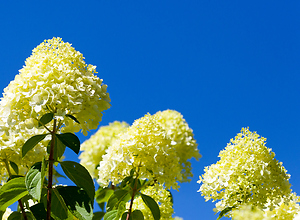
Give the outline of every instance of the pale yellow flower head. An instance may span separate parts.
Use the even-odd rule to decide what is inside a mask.
[[[179,162],[182,169],[183,181],[191,181],[188,178],[193,176],[191,169],[192,169],[191,164],[188,160],[194,157],[197,161],[201,156],[197,148],[197,144],[194,138],[193,130],[189,127],[187,123],[183,117],[180,113],[174,110],[166,110],[164,111],[160,111],[155,114],[156,120],[159,125],[167,132],[167,135],[172,139],[171,144],[175,150],[180,160]]]
[[[47,132],[43,127],[38,127],[38,123],[36,119],[56,108],[55,117],[60,121],[63,126],[61,132],[77,132],[81,129],[85,135],[90,129],[96,129],[102,117],[102,112],[110,107],[110,101],[108,93],[106,91],[107,86],[102,84],[102,80],[95,75],[96,71],[94,66],[85,64],[82,54],[74,49],[69,43],[65,43],[59,38],[54,38],[50,40],[46,40],[34,49],[31,56],[26,59],[25,65],[5,89],[0,102],[0,179],[5,180],[8,176],[7,170],[4,161],[12,161],[18,165],[22,175],[34,163],[41,160],[46,154],[45,145],[48,143],[47,138],[32,150],[29,151],[23,159],[21,159],[21,147],[30,137]],[[70,118],[66,116],[67,113],[76,117],[81,124],[76,123]],[[52,125],[48,125],[51,130]]]
[[[270,219],[283,220],[294,219],[295,216],[300,212],[300,208],[299,204],[300,200],[300,197],[295,194],[296,193],[291,193],[289,196],[281,198],[280,202],[274,207],[272,206],[272,202],[271,204],[269,200],[267,204],[266,203],[266,208],[264,209],[265,213],[264,212],[265,219]]]
[[[216,211],[221,211],[227,207],[234,207],[239,208],[240,205],[247,204],[252,205],[261,209],[263,208],[269,197],[270,201],[270,205],[275,205],[281,197],[289,195],[291,191],[289,180],[290,176],[280,162],[274,158],[275,154],[270,149],[265,146],[266,142],[265,138],[259,136],[256,132],[252,132],[247,128],[243,128],[239,134],[227,144],[227,147],[219,153],[220,160],[216,163],[204,168],[205,173],[201,176],[198,182],[202,184],[199,190],[206,200],[212,199],[214,201],[219,200],[216,205]]]
[[[264,218],[264,213],[261,209],[254,207],[250,205],[243,205],[238,209],[234,209],[236,210],[232,211],[232,220],[268,220]]]
[[[99,128],[99,130],[81,145],[81,150],[83,151],[79,157],[81,161],[80,162],[81,164],[87,168],[91,175],[95,178],[98,176],[97,167],[102,159],[102,157],[106,152],[106,151],[118,137],[118,136],[126,131],[129,126],[126,122],[120,122],[116,121],[112,123],[111,123],[107,126],[103,126]]]
[[[156,201],[159,206],[161,216],[160,220],[169,220],[173,219],[172,214],[174,213],[172,199],[170,192],[166,190],[163,186],[155,184],[154,186],[150,186],[143,190],[142,189],[142,193],[151,197]],[[139,210],[143,213],[144,217],[145,220],[154,220],[154,219],[150,210],[147,206],[143,201],[141,197],[137,197],[134,201],[133,206],[132,205],[133,210]],[[128,202],[126,206],[129,208],[130,202]]]
[[[102,80],[95,75],[97,67],[85,64],[83,55],[77,51],[68,43],[64,43],[61,38],[53,38],[49,40],[46,40],[34,49],[31,56],[26,59],[25,66],[18,72],[20,72],[10,84],[4,90],[3,98],[1,100],[1,105],[0,116],[6,126],[22,125],[31,126],[37,126],[33,121],[32,125],[28,122],[34,118],[38,118],[49,111],[47,105],[51,108],[57,110],[56,117],[64,121],[64,126],[63,131],[73,132],[77,132],[81,129],[85,135],[90,129],[96,129],[102,117],[102,112],[110,107],[110,99],[106,90],[107,86],[102,84]],[[70,114],[75,116],[79,121],[80,125],[64,115]]]
[[[132,126],[128,128],[127,132],[121,135],[119,139],[115,141],[104,156],[102,161],[100,162],[98,183],[101,185],[108,185],[110,181],[115,185],[121,182],[124,177],[129,176],[131,169],[135,168],[136,171],[139,178],[145,178],[151,180],[156,180],[158,183],[163,184],[168,188],[172,187],[178,189],[177,182],[182,180],[181,167],[179,163],[179,158],[171,144],[171,140],[168,136],[165,131],[156,121],[155,116],[148,114],[143,117],[135,121]]]

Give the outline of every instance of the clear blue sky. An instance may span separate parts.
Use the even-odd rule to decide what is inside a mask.
[[[103,1],[58,1],[0,1],[0,46],[1,74],[0,89],[5,88],[23,66],[26,58],[31,55],[31,50],[44,40],[54,37],[61,37],[65,42],[69,42],[86,57],[86,62],[97,66],[98,74],[108,86],[112,101],[112,106],[104,115],[102,125],[106,125],[115,120],[123,120],[129,123],[149,112],[152,114],[159,110],[174,109],[182,113],[194,132],[202,157],[199,162],[193,161],[194,178],[190,184],[182,184],[179,192],[174,192],[174,206],[176,214],[187,220],[203,219],[207,220],[216,219],[211,201],[206,202],[197,191],[200,186],[196,182],[204,167],[216,162],[219,151],[245,126],[267,138],[267,146],[272,149],[291,175],[292,189],[300,194],[299,158],[300,148],[300,122],[299,118],[300,106],[299,72],[300,68],[300,1],[175,1]],[[69,152],[66,159],[75,159],[74,153]],[[82,142],[87,137],[80,136]]]

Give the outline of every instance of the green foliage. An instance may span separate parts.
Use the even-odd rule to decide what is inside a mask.
[[[14,211],[16,212],[11,213],[9,217],[8,216],[8,220],[24,220],[23,214],[20,212]],[[28,220],[35,220],[35,219],[32,213],[30,212],[25,212],[26,216]]]
[[[150,209],[153,216],[154,220],[159,220],[160,218],[160,210],[158,205],[155,200],[151,197],[147,195],[140,193],[141,196],[143,201],[149,208]]]
[[[57,190],[62,197],[67,207],[72,214],[80,220],[92,220],[93,216],[93,202],[87,194],[86,191],[79,187],[73,186],[61,186],[57,187]]]
[[[234,208],[237,206],[233,206],[231,207],[227,207],[221,211],[217,219],[218,220],[220,219]]]
[[[50,112],[51,113],[47,113],[42,116],[39,120],[38,126],[41,127],[39,126],[43,126],[45,125],[52,121],[53,117],[54,117],[54,113]]]
[[[28,194],[25,183],[25,177],[18,177],[13,179],[12,179],[3,185],[0,189],[0,209],[1,211],[5,211],[6,208],[14,203],[23,197]]]
[[[28,151],[32,149],[41,141],[49,134],[42,134],[40,135],[36,135],[28,139],[25,143],[22,148],[22,158],[26,155]]]
[[[18,165],[12,161],[9,161],[10,165],[16,174],[20,173],[19,172]]]
[[[123,201],[125,202],[129,201],[131,197],[130,192],[130,191],[122,189],[119,189],[115,191],[114,192],[109,199],[106,207],[108,212],[116,208],[118,208],[119,204]]]
[[[36,219],[46,219],[47,215],[47,213],[45,209],[45,207],[43,203],[39,203],[37,204],[36,204],[30,207],[30,209]]]
[[[96,200],[99,204],[107,202],[111,196],[114,192],[114,190],[109,188],[100,188],[96,191],[95,198]]]
[[[80,150],[80,141],[78,137],[72,133],[64,133],[62,134],[56,134],[57,138],[66,146],[73,150],[76,154],[78,154]]]
[[[39,201],[40,201],[41,197],[42,190],[44,181],[46,165],[45,167],[45,160],[41,161],[43,162],[38,162],[33,165],[29,170],[26,175],[25,180],[26,187],[30,195],[35,199]]]
[[[64,172],[78,187],[82,187],[87,193],[92,201],[93,199],[94,201],[95,193],[95,188],[93,180],[86,168],[81,165],[81,164],[71,161],[61,161],[60,164]]]
[[[64,115],[70,118],[77,123],[80,124],[80,123],[75,116],[68,114]]]
[[[95,212],[93,215],[93,216],[92,220],[98,220],[103,218],[105,214],[105,212]]]

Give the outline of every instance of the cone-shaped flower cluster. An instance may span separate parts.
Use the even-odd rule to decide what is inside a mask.
[[[69,43],[65,43],[59,38],[54,38],[50,40],[46,40],[34,49],[32,55],[26,60],[25,65],[5,89],[0,102],[0,177],[3,178],[7,172],[5,161],[12,161],[18,165],[21,165],[21,170],[31,166],[35,161],[40,161],[45,154],[45,147],[41,143],[28,153],[22,161],[20,151],[22,146],[29,138],[37,134],[45,133],[44,127],[38,127],[38,119],[43,115],[52,111],[62,127],[61,132],[77,132],[81,129],[85,135],[90,129],[96,129],[102,117],[102,112],[110,107],[110,99],[106,90],[107,86],[102,84],[102,80],[95,75],[96,71],[95,66],[87,65],[82,54],[74,49]],[[80,123],[76,123],[72,118],[73,115]]]
[[[140,178],[145,178],[149,180],[153,180],[164,185],[168,188],[172,187],[178,189],[178,182],[187,181],[188,177],[192,176],[190,169],[190,164],[186,161],[194,156],[197,160],[200,157],[195,140],[194,140],[192,131],[188,126],[181,114],[175,111],[168,110],[154,115],[148,114],[137,120],[128,128],[127,132],[123,133],[108,149],[100,163],[98,184],[106,186],[111,182],[116,185],[122,181],[122,179],[129,175],[131,170],[135,169]]]
[[[274,158],[275,154],[270,149],[265,146],[266,139],[260,136],[255,132],[250,132],[248,128],[243,128],[239,134],[235,137],[219,155],[220,159],[217,163],[205,168],[205,172],[198,182],[202,184],[199,190],[205,198],[207,200],[211,199],[215,201],[220,200],[216,205],[216,211],[221,211],[228,207],[238,208],[241,205],[248,204],[262,209],[268,200],[271,207],[277,204],[283,196],[288,196],[291,191],[289,181],[290,176],[280,162]]]

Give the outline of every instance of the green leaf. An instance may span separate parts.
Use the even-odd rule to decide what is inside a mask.
[[[131,216],[132,220],[144,220],[144,216],[142,212],[139,210],[134,210],[131,215],[130,218]]]
[[[40,203],[36,204],[30,207],[30,209],[34,216],[37,220],[40,219],[46,219],[47,217],[47,213],[46,211],[43,203]]]
[[[16,212],[11,213],[9,217],[8,216],[8,220],[23,220],[24,218],[23,219],[23,214],[20,212],[14,211]],[[35,220],[34,215],[33,217],[32,213],[28,212],[25,212],[28,220]]]
[[[20,173],[19,172],[18,165],[12,161],[9,161],[10,165],[16,174]]]
[[[26,187],[30,195],[37,200],[40,201],[41,197],[42,190],[44,181],[46,167],[45,164],[45,159],[42,160],[44,161],[35,163],[29,170],[26,175],[25,180]]]
[[[103,203],[108,201],[110,197],[114,192],[114,190],[113,189],[105,188],[101,189],[103,188],[100,188],[96,191],[95,198],[98,204],[99,203]]]
[[[80,124],[80,123],[75,116],[68,114],[65,115],[70,118],[76,122],[76,123]]]
[[[54,113],[50,112],[51,113],[47,113],[42,116],[39,120],[38,126],[40,127],[41,126],[45,125],[51,121],[52,121],[53,117],[54,117]]]
[[[40,134],[42,135],[37,135],[32,137],[26,141],[22,148],[22,159],[25,156],[28,151],[32,149],[41,141],[49,134]]]
[[[66,144],[65,146],[55,135],[55,143],[53,155],[53,159],[58,162],[64,153],[66,148]],[[52,140],[50,140],[47,146],[47,153],[50,154],[50,152],[51,144]]]
[[[6,208],[14,203],[23,197],[28,194],[25,183],[25,177],[19,177],[11,180],[4,184],[0,189],[0,210],[5,210]]]
[[[60,164],[64,172],[78,187],[82,187],[87,193],[92,201],[93,199],[94,201],[95,193],[95,188],[92,177],[91,176],[85,167],[84,168],[81,164],[71,161],[61,161]]]
[[[65,145],[71,149],[77,154],[79,153],[80,149],[80,141],[78,137],[72,133],[64,133],[62,134],[56,134],[57,138]]]
[[[71,218],[72,220],[71,216],[68,215],[68,209],[64,201],[64,200],[56,188],[54,188],[52,192],[51,209],[51,216],[56,220],[66,220]]]
[[[104,220],[116,220],[116,217],[118,213],[118,210],[114,210],[107,212],[104,216]]]
[[[60,194],[63,198],[66,205],[71,213],[80,220],[92,220],[93,216],[93,202],[87,194],[83,189],[75,186],[68,186],[64,187],[57,187],[57,189]]]
[[[102,219],[105,214],[105,212],[95,212],[93,216],[92,220],[98,220]]]
[[[222,218],[225,214],[229,212],[234,208],[237,206],[233,206],[231,207],[227,207],[221,211],[217,219],[218,220]]]
[[[160,210],[158,205],[155,200],[151,197],[147,195],[141,193],[142,200],[144,201],[144,202],[149,208],[150,209],[153,216],[154,220],[159,220],[160,218]]]
[[[112,194],[108,201],[106,207],[108,211],[112,210],[116,207],[118,207],[120,202],[124,201],[125,202],[129,201],[131,197],[129,191],[127,190],[122,189],[114,191],[113,196]]]
[[[118,212],[116,218],[116,220],[119,220],[126,209],[126,203],[123,201],[122,200],[119,204],[118,208]]]

